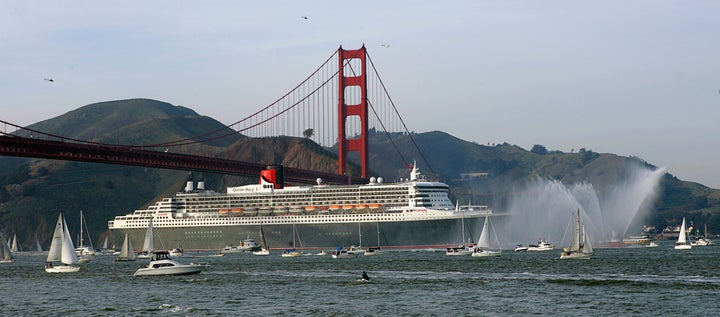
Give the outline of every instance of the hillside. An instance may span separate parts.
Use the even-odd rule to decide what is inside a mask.
[[[406,164],[416,160],[423,173],[450,184],[452,199],[490,205],[497,210],[506,209],[520,186],[537,178],[556,180],[566,184],[589,182],[601,192],[607,192],[627,175],[628,166],[651,170],[656,168],[640,159],[599,153],[583,149],[575,153],[548,151],[543,148],[528,150],[506,143],[488,146],[465,141],[439,131],[416,134],[392,134],[393,142],[389,141],[384,133],[371,133],[370,144],[371,176],[383,176],[388,182],[408,176]],[[80,210],[84,211],[91,234],[97,236],[107,230],[107,222],[114,216],[145,207],[161,197],[169,195],[181,189],[189,172],[101,164],[4,157],[0,157],[0,223],[5,233],[17,233],[22,243],[30,245],[36,234],[44,244],[48,244],[51,227],[59,211],[65,211],[71,231],[76,232]],[[233,134],[218,121],[198,114],[190,109],[149,99],[132,99],[91,104],[30,126],[30,128],[70,138],[91,139],[97,142],[135,144],[154,144],[191,137],[210,131]],[[291,167],[332,172],[337,170],[335,149],[325,149],[308,139],[288,137],[251,139],[234,133],[231,138],[218,139],[204,145],[204,149],[221,157],[267,164],[281,164]],[[677,223],[682,215],[697,223],[707,223],[709,228],[720,228],[720,191],[695,183],[685,182],[667,173],[660,179],[659,194],[648,222],[659,228]],[[256,182],[258,177],[242,177],[209,174],[192,176],[205,179],[208,188],[223,191],[225,187]],[[350,172],[357,175],[359,166],[351,165]],[[422,152],[415,151],[415,143]]]

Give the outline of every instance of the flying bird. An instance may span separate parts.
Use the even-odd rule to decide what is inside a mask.
[[[390,47],[390,45],[388,44],[381,44],[382,47]]]
[[[45,78],[44,80],[51,82],[55,82],[54,81],[52,78]]]
[[[308,18],[308,16],[301,16],[301,18],[307,20]]]

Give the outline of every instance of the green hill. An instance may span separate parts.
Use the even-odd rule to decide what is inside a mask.
[[[601,191],[606,190],[623,177],[628,165],[656,168],[638,158],[596,153],[583,149],[575,153],[549,151],[540,145],[528,150],[506,143],[489,146],[465,141],[439,131],[408,135],[393,132],[391,143],[385,134],[372,131],[370,137],[371,176],[383,176],[388,182],[408,176],[405,164],[416,160],[423,173],[432,175],[451,186],[453,199],[470,200],[474,203],[491,205],[501,211],[516,192],[518,185],[537,177],[558,180],[568,184],[587,181]],[[16,233],[25,247],[32,244],[36,233],[45,246],[49,243],[51,229],[59,211],[65,211],[71,231],[78,232],[79,211],[83,210],[91,234],[95,237],[107,230],[107,221],[117,215],[148,206],[160,197],[170,195],[183,187],[189,172],[103,164],[6,157],[0,157],[0,229],[7,234]],[[324,149],[309,139],[288,137],[252,139],[235,133],[216,120],[198,114],[190,109],[148,99],[132,99],[91,104],[30,126],[32,129],[70,138],[122,144],[155,144],[193,137],[211,131],[232,136],[211,141],[203,145],[203,151],[226,158],[329,172],[337,171],[336,149]],[[660,228],[677,222],[684,215],[697,223],[706,223],[713,233],[720,228],[720,191],[696,183],[684,182],[672,175],[666,173],[660,182],[660,194],[654,205],[650,223]],[[207,188],[223,191],[225,187],[257,181],[257,177],[242,177],[209,174],[193,176],[205,178]],[[358,175],[359,167],[354,163],[350,168],[351,173]],[[422,153],[415,151],[416,143]]]

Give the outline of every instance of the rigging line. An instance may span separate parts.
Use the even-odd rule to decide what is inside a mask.
[[[233,125],[238,124],[266,110],[280,101],[304,83],[313,75],[319,71],[317,69],[313,74],[292,90],[276,101],[272,104],[266,107],[247,118],[207,133],[192,137],[163,143],[144,145],[128,145],[114,144],[91,141],[77,139],[56,135],[32,129],[1,120],[0,122],[13,126],[20,129],[48,136],[70,141],[87,144],[98,145],[113,147],[140,148],[165,147],[172,146],[176,147],[193,144],[212,141],[242,132],[246,131],[261,124],[271,120],[293,108],[300,102],[301,102],[309,97],[306,96],[294,105],[275,115],[245,128],[236,131],[231,128]],[[209,135],[229,128],[234,132],[224,134],[210,138],[204,139],[197,139],[197,138]],[[324,82],[322,86],[317,88],[312,92],[314,93],[331,80],[338,74],[339,70],[330,78]],[[328,62],[336,53],[335,53],[323,63],[321,67],[325,66]]]
[[[404,121],[400,115],[393,101],[388,92],[386,87],[372,61],[369,54],[366,53],[367,58],[370,62],[370,64],[378,79],[382,87],[385,94],[389,100],[391,105],[398,117],[403,127],[408,134],[417,151],[418,151],[423,160],[427,165],[433,175],[437,175],[416,142],[412,135],[409,131]]]
[[[336,77],[338,73],[337,71],[333,76],[328,79],[320,86],[314,89],[312,92],[285,109],[261,121],[259,121],[254,124],[247,126],[242,129],[224,135],[220,135],[212,138],[195,141],[180,143],[175,143],[170,146],[180,146],[212,141],[229,136],[238,132],[244,132],[248,130],[256,127],[278,117],[283,114],[291,110],[299,104],[308,99],[313,94],[319,90]],[[144,146],[136,146],[139,147],[146,147]]]
[[[250,115],[247,117],[228,125],[223,128],[218,129],[191,138],[181,139],[176,142],[181,142],[201,137],[221,131],[225,128],[230,128],[234,125],[244,122],[277,104],[289,95],[296,91],[297,89],[303,85],[321,70],[331,59],[337,55],[337,51],[336,51],[327,59],[313,72],[301,82],[292,89],[272,103]],[[158,145],[148,145],[149,147],[156,146],[164,146],[171,145],[175,142],[168,142]]]
[[[393,146],[396,152],[400,157],[406,167],[409,163],[403,155],[385,127],[382,121],[383,120],[380,120],[378,115],[374,107],[371,102],[368,99],[367,101],[376,118],[378,118],[378,122]]]

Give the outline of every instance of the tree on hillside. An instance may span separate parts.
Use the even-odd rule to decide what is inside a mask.
[[[310,138],[314,135],[314,130],[313,128],[309,128],[303,131],[303,135],[304,137],[309,139]]]
[[[543,145],[537,144],[535,144],[532,148],[530,152],[537,154],[544,155],[548,153],[547,149]]]

